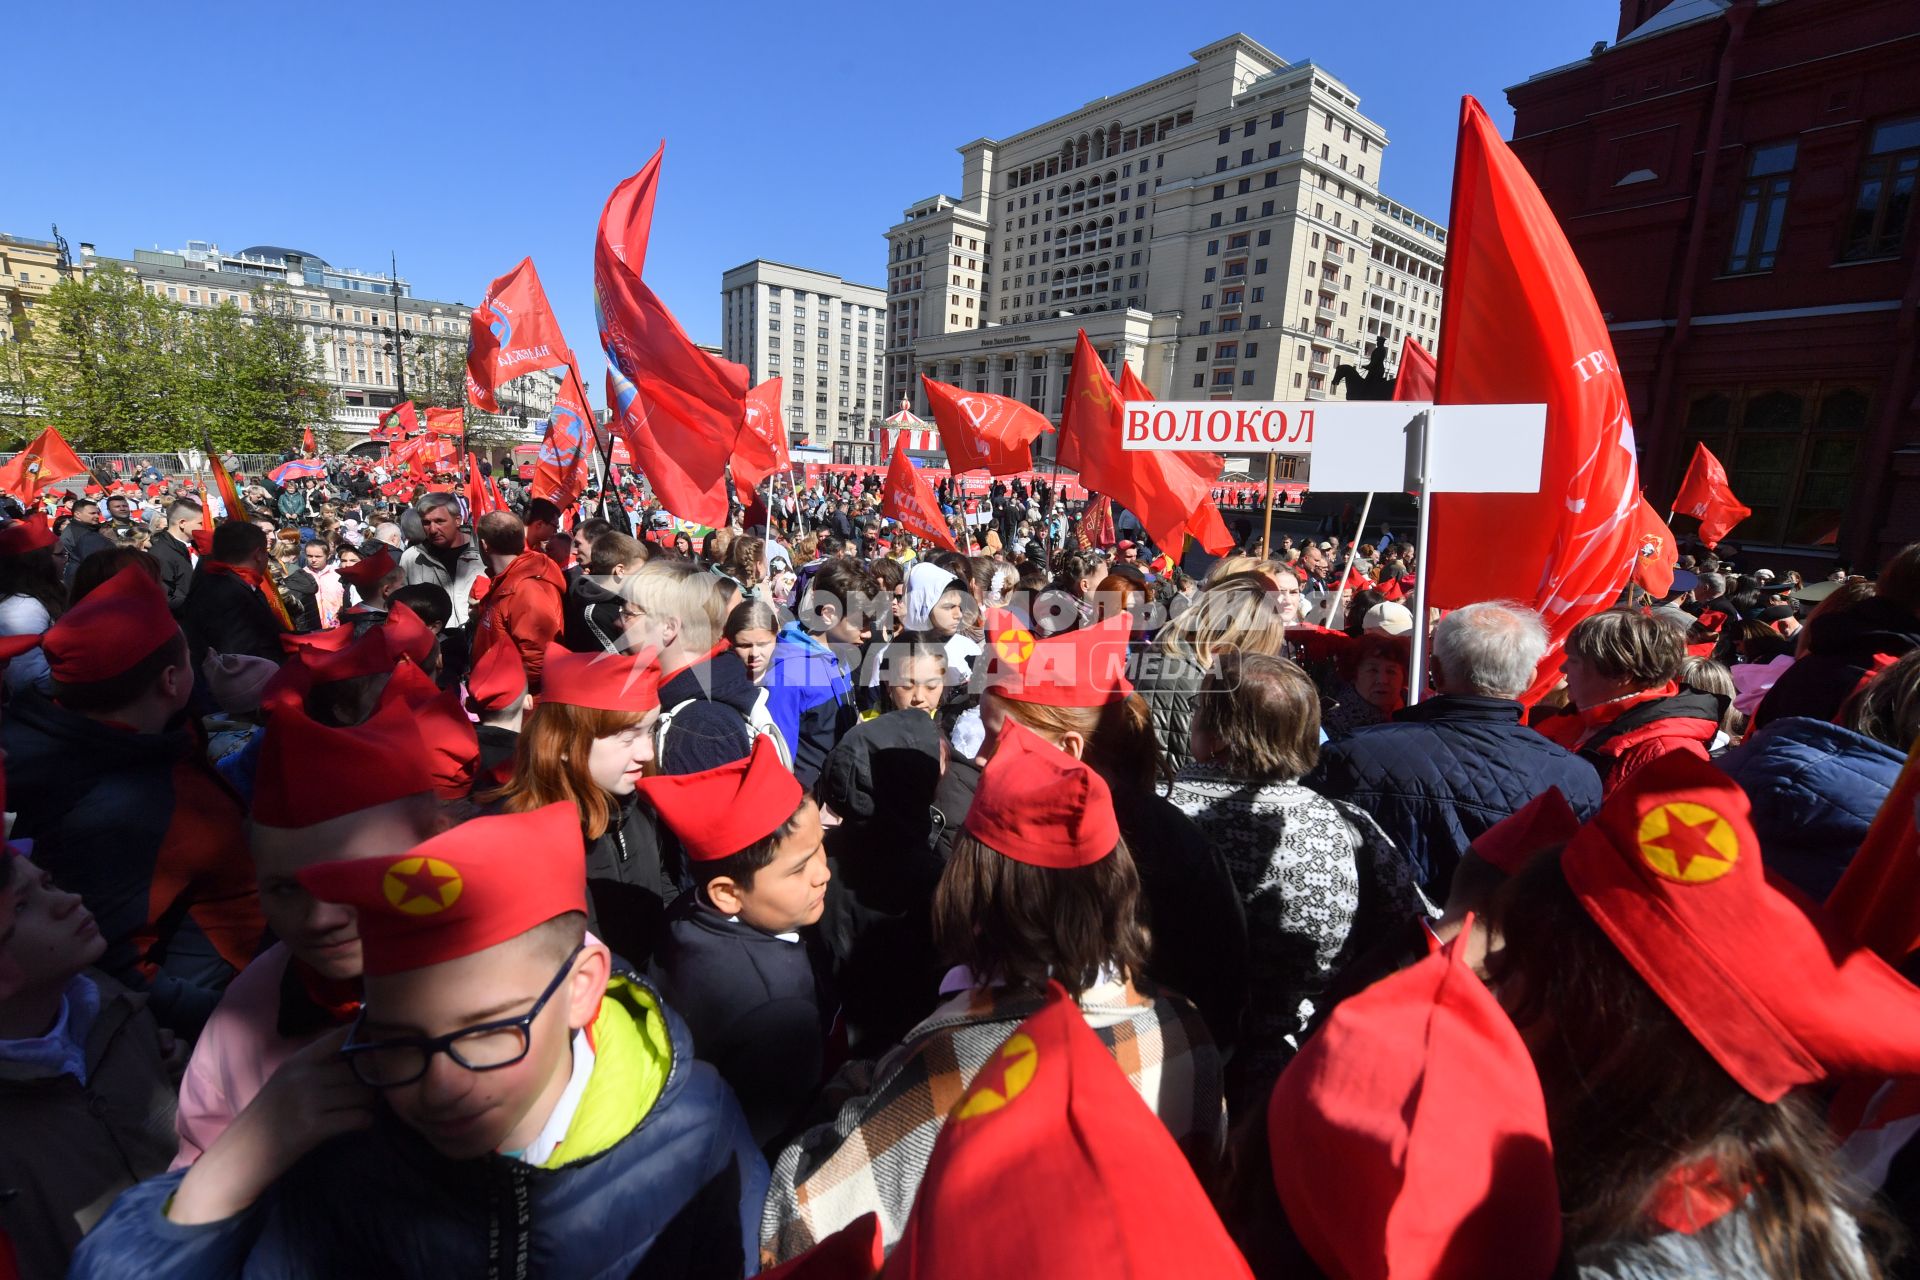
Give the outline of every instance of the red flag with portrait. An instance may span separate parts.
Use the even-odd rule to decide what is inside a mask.
[[[897,440],[884,485],[881,512],[882,516],[898,521],[906,532],[934,542],[945,549],[957,552],[961,549],[952,536],[932,487],[907,456],[903,434]]]
[[[567,359],[568,349],[530,256],[491,283],[480,305],[471,312],[466,382],[469,402],[486,412],[502,412],[495,395],[501,385],[526,373],[557,367]]]
[[[1537,493],[1442,493],[1433,495],[1429,545],[1419,548],[1433,606],[1452,609],[1479,601],[1505,599],[1522,602],[1542,614],[1552,641],[1526,700],[1538,699],[1559,676],[1561,643],[1576,623],[1614,604],[1636,563],[1641,538],[1634,512],[1640,500],[1633,425],[1606,323],[1567,240],[1534,182],[1475,99],[1463,98],[1450,226],[1436,403],[1547,405],[1541,486]]]
[[[382,443],[397,444],[403,442],[411,434],[417,433],[421,427],[415,407],[411,400],[398,403],[380,414],[378,426],[369,434],[369,438]]]
[[[1030,443],[1041,434],[1052,432],[1053,426],[1042,414],[1017,400],[984,392],[969,392],[922,375],[922,382],[953,474],[985,468],[993,475],[1012,475],[1033,469]]]
[[[1752,514],[1752,509],[1739,502],[1732,492],[1725,467],[1702,443],[1697,443],[1687,472],[1672,505],[1675,513],[1692,516],[1700,520],[1699,537],[1708,548],[1715,548],[1733,527]]]
[[[1665,599],[1672,591],[1678,554],[1676,541],[1671,531],[1643,496],[1636,510],[1636,524],[1638,535],[1638,550],[1632,579],[1656,600]]]

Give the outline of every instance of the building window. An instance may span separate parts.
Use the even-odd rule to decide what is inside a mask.
[[[1277,110],[1271,114],[1269,127],[1273,129],[1277,129],[1281,127],[1284,117],[1284,112]]]
[[[1195,373],[1193,376],[1193,382],[1192,384],[1195,389],[1200,389],[1204,388],[1205,382],[1205,377],[1204,373]]]
[[[1249,342],[1245,348],[1245,358],[1250,359],[1256,358],[1258,354],[1258,344]]]
[[[1200,309],[1205,310],[1212,309],[1213,305],[1213,295],[1209,293],[1201,295],[1201,300]]]
[[[1214,371],[1213,382],[1214,386],[1232,386],[1234,378],[1234,372],[1230,368]]]
[[[1218,252],[1220,243],[1218,239],[1208,240],[1206,251],[1206,256],[1216,256]]]
[[[1920,170],[1920,116],[1880,124],[1872,132],[1868,156],[1862,166],[1853,209],[1849,217],[1842,259],[1849,260],[1898,255],[1911,209],[1917,170]]]
[[[1688,457],[1695,442],[1705,443],[1726,465],[1733,488],[1754,511],[1735,531],[1742,541],[1799,546],[1832,545],[1848,507],[1852,481],[1865,444],[1870,415],[1870,393],[1863,387],[1842,383],[1702,389],[1692,392],[1682,445]]]
[[[1246,386],[1253,386],[1255,378],[1255,370],[1251,369],[1242,370],[1241,377],[1241,385]]]
[[[1254,263],[1254,274],[1264,274],[1267,270],[1267,259],[1256,259]]]
[[[1194,358],[1198,361],[1203,361],[1207,360],[1209,353],[1209,348],[1203,345],[1196,348],[1195,354]]]
[[[1254,159],[1254,153],[1253,149],[1243,149],[1240,155],[1240,164],[1244,166],[1252,164]]]
[[[1217,274],[1217,268],[1209,267],[1204,270],[1203,282],[1211,283],[1215,281]]]
[[[1774,266],[1798,143],[1788,142],[1752,148],[1737,211],[1735,233],[1728,268],[1730,272],[1765,271]]]

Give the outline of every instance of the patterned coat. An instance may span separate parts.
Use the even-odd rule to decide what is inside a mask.
[[[1246,908],[1252,997],[1235,1073],[1262,1091],[1277,1076],[1338,967],[1417,915],[1434,912],[1413,882],[1411,864],[1373,820],[1355,807],[1326,799],[1296,782],[1250,782],[1206,764],[1192,764],[1177,777],[1169,799],[1198,824],[1224,861]]]
[[[1043,1006],[1043,995],[989,988],[965,991],[947,1000],[878,1063],[851,1063],[829,1084],[826,1097],[838,1107],[833,1121],[812,1128],[780,1155],[774,1166],[763,1217],[760,1247],[763,1267],[792,1258],[869,1211],[878,1213],[887,1249],[898,1242],[945,1117],[1018,1024]],[[1082,994],[1079,1004],[1089,1023],[1141,1095],[1204,1174],[1223,1148],[1222,1064],[1200,1018],[1188,1001],[1173,995],[1131,997],[1119,983],[1102,983]]]

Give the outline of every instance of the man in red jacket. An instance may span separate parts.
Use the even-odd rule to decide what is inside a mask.
[[[499,643],[512,643],[519,651],[530,691],[538,693],[546,646],[557,641],[563,627],[563,605],[566,583],[560,567],[546,555],[528,551],[525,526],[520,518],[508,512],[493,512],[481,517],[475,532],[493,584],[473,615],[471,657],[476,667],[485,651]]]

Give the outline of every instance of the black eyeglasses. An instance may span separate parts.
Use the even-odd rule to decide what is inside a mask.
[[[359,1040],[366,1016],[363,1012],[341,1050],[359,1080],[371,1088],[390,1088],[413,1083],[424,1076],[435,1054],[444,1053],[456,1064],[469,1071],[491,1071],[523,1061],[530,1049],[532,1024],[559,989],[585,944],[577,945],[530,1010],[516,1017],[479,1024],[437,1037],[410,1037],[376,1041]]]

